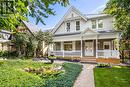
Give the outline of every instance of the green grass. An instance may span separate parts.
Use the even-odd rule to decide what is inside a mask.
[[[77,64],[73,63],[64,63],[63,66],[65,70],[65,73],[60,74],[54,78],[42,78],[38,75],[37,75],[23,71],[25,70],[22,69],[31,67],[34,68],[45,67],[49,67],[54,65],[56,64],[47,64],[38,62],[34,62],[30,60],[8,60],[6,61],[0,61],[0,87],[72,87],[74,82],[81,71],[82,69],[82,65]]]
[[[15,60],[8,60],[10,61],[5,61],[1,62],[0,67],[0,87],[40,87],[38,86],[43,84],[43,78],[42,80],[39,76],[26,72],[23,70],[24,68],[33,67],[35,68],[43,66],[52,66],[49,64],[39,63],[31,61],[27,61]]]
[[[126,67],[114,67],[112,68],[96,68],[94,69],[94,73],[95,83],[96,87],[130,87],[130,68]]]

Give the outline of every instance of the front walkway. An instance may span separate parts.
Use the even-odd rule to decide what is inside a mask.
[[[80,74],[76,81],[75,80],[74,87],[95,87],[94,82],[93,71],[94,65],[90,64],[83,64],[83,69]]]

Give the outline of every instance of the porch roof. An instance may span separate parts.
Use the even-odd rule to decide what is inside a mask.
[[[87,29],[81,32],[72,32],[68,33],[56,34],[54,36],[54,42],[65,41],[71,41],[82,40],[80,39],[84,40],[88,40],[101,39],[114,39],[118,37],[119,33],[119,31],[111,30],[100,30],[96,31],[89,29]]]

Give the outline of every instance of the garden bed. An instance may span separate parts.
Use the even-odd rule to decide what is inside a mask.
[[[64,63],[63,65],[59,64],[63,67],[63,71],[61,74],[60,72],[56,70],[56,73],[54,70],[56,69],[52,68],[50,68],[48,67],[58,66],[60,65],[58,64],[47,64],[40,62],[34,62],[30,60],[31,61],[25,60],[5,60],[7,61],[3,60],[5,61],[0,61],[0,87],[55,87],[72,87],[73,84],[75,80],[79,74],[82,69],[82,66],[78,64],[70,63]],[[43,71],[44,67],[46,70],[46,72]]]

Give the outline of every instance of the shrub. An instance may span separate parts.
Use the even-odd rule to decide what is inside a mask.
[[[57,78],[49,79],[45,81],[45,87],[72,87],[77,77],[81,71],[82,69],[82,65],[71,63],[64,63],[63,66],[65,70],[65,73],[63,74],[58,75]]]
[[[16,51],[11,52],[9,51],[0,51],[0,57],[12,57],[17,56]]]
[[[108,67],[111,67],[110,63],[101,63],[96,66],[102,68]]]
[[[0,61],[0,65],[3,65],[4,63],[4,61]]]

